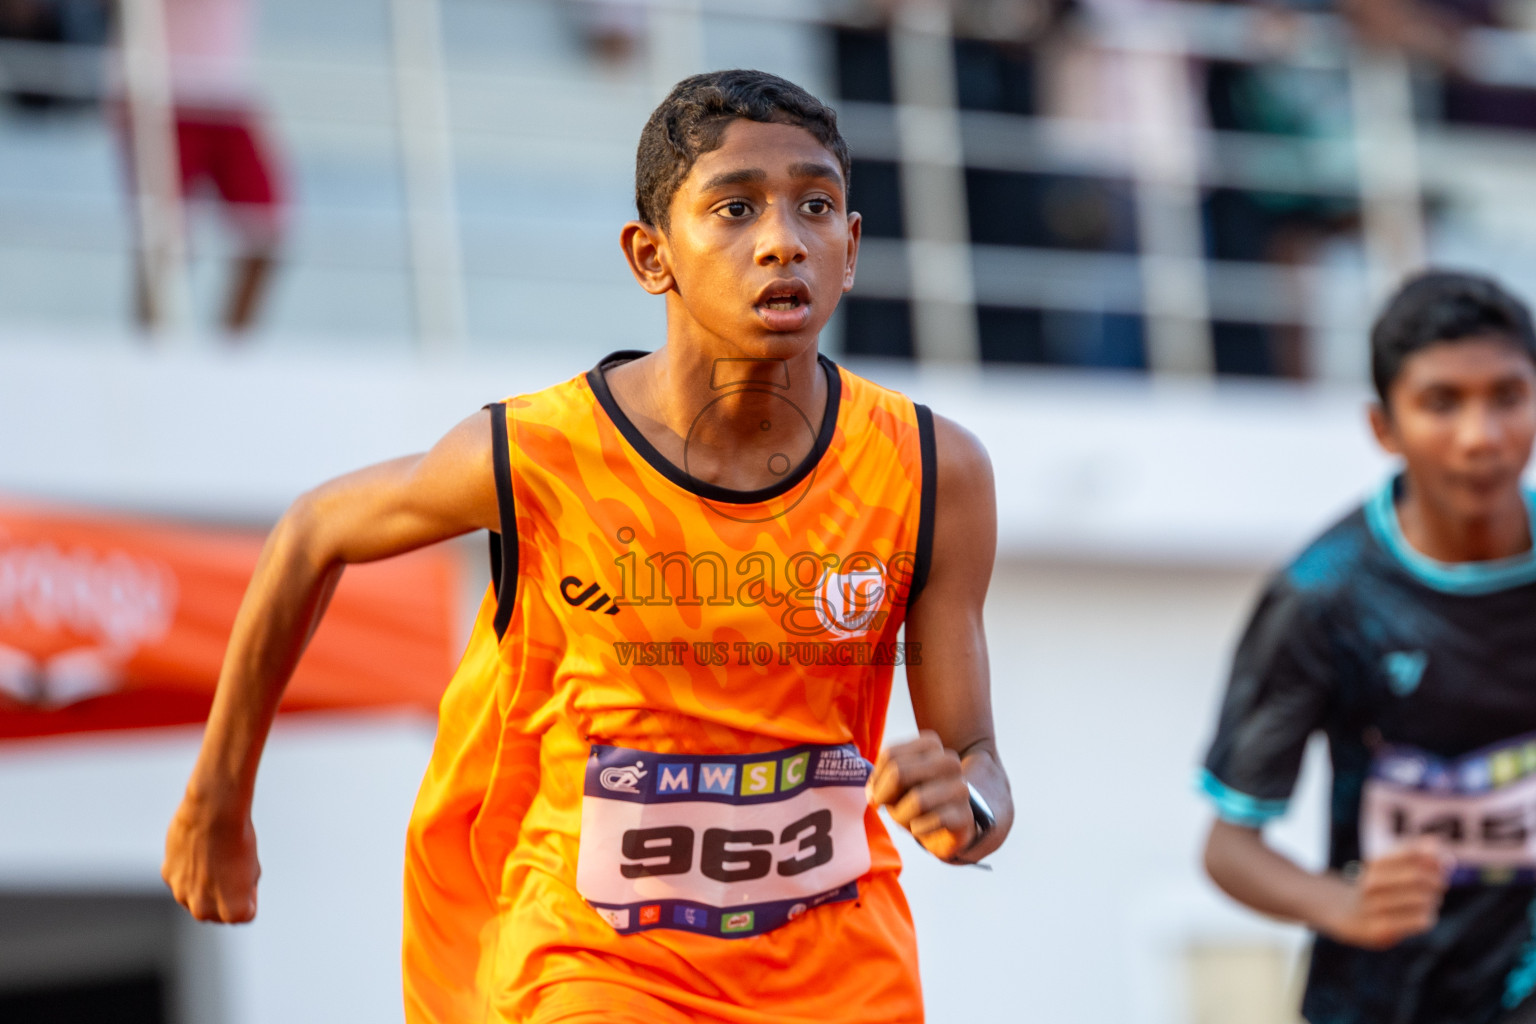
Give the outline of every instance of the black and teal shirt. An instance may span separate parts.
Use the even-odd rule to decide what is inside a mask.
[[[1319,538],[1269,583],[1240,643],[1200,784],[1223,820],[1256,828],[1286,812],[1309,736],[1320,730],[1328,739],[1332,769],[1329,863],[1336,870],[1362,858],[1362,810],[1369,812],[1367,837],[1437,831],[1475,863],[1460,865],[1435,929],[1384,952],[1362,950],[1317,937],[1302,1012],[1310,1024],[1491,1024],[1516,1009],[1536,1016],[1536,882],[1520,847],[1536,848],[1536,802],[1518,794],[1536,791],[1536,551],[1494,562],[1447,564],[1426,557],[1407,545],[1394,507],[1401,481],[1395,480]],[[1512,861],[1492,868],[1482,855]]]

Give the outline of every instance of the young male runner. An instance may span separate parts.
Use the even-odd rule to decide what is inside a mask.
[[[974,863],[1001,845],[1012,819],[1009,789],[993,743],[982,610],[996,542],[991,468],[982,447],[959,427],[819,356],[816,338],[854,276],[861,220],[847,208],[848,153],[831,110],[791,83],[759,72],[729,70],[682,81],[644,126],[637,159],[637,219],[623,227],[622,245],[639,284],[668,303],[667,345],[655,353],[621,352],[563,384],[498,404],[466,420],[431,450],[334,480],[299,499],[273,530],[236,623],[199,760],[168,836],[164,875],[177,898],[202,920],[243,921],[254,915],[257,862],[249,811],[256,765],[282,689],[345,563],[382,558],[478,528],[494,530],[495,583],[442,705],[438,740],[408,833],[404,959],[407,1015],[412,1022],[517,1021],[920,1021],[922,1014],[912,923],[896,879],[900,861],[875,811],[880,804],[939,858]],[[905,663],[921,737],[879,753],[893,667]]]
[[[1373,377],[1379,399],[1369,415],[1376,438],[1405,464],[1366,504],[1326,532],[1272,580],[1241,642],[1202,782],[1218,813],[1204,851],[1208,874],[1228,894],[1262,913],[1305,923],[1317,933],[1302,1011],[1312,1024],[1467,1024],[1536,1019],[1536,885],[1536,552],[1532,548],[1532,498],[1520,484],[1536,432],[1536,337],[1527,307],[1489,279],[1437,271],[1412,279],[1391,299],[1372,332]],[[1264,823],[1284,813],[1308,738],[1316,730],[1327,734],[1333,770],[1329,868],[1311,874],[1264,844]]]

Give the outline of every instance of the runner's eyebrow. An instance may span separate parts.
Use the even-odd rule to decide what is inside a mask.
[[[759,167],[723,172],[709,179],[703,184],[701,191],[707,192],[742,184],[756,184],[765,181],[769,175]],[[843,183],[842,175],[831,165],[816,160],[792,164],[788,169],[789,176],[796,179],[820,179],[841,187]]]
[[[843,184],[842,176],[835,168],[828,164],[820,162],[804,162],[791,165],[788,173],[795,178],[808,178],[823,179],[839,186]]]
[[[766,180],[767,174],[764,170],[755,168],[730,171],[719,174],[705,182],[701,190],[707,192],[736,185],[758,183]]]

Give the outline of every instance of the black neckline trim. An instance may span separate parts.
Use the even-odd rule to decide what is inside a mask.
[[[695,479],[661,455],[619,407],[607,385],[604,370],[651,353],[625,349],[606,356],[586,374],[588,384],[603,409],[628,443],[657,471],[670,481],[690,493],[710,501],[746,505],[768,501],[787,493],[813,474],[829,447],[836,428],[841,406],[842,382],[836,365],[823,354],[818,354],[818,362],[826,373],[828,385],[827,403],[818,435],[812,449],[797,467],[783,479],[765,488],[749,491],[726,488]]]

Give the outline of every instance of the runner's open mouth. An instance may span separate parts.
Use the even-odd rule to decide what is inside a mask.
[[[791,278],[767,283],[758,294],[755,306],[765,313],[791,313],[802,309],[811,305],[810,289],[805,282],[795,278]]]

